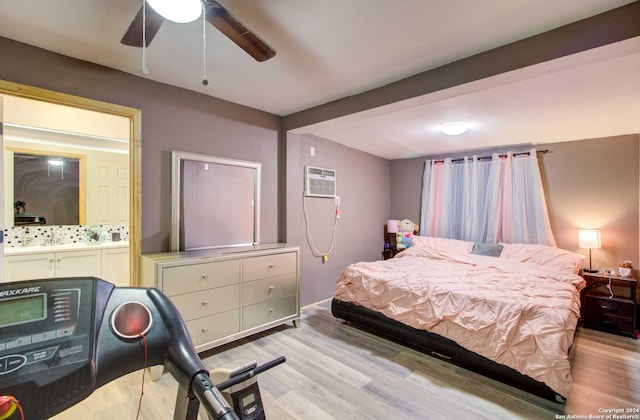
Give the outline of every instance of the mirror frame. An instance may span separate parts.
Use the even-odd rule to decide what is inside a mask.
[[[129,107],[63,93],[8,81],[0,80],[0,93],[20,97],[110,114],[128,118],[130,123],[129,164],[130,168],[129,203],[129,239],[130,261],[130,272],[129,285],[134,286],[139,286],[139,265],[141,250],[141,182],[142,178],[141,169],[141,110]]]
[[[181,246],[183,241],[181,234],[182,215],[181,210],[183,204],[182,199],[182,170],[183,162],[190,161],[207,163],[252,169],[254,171],[253,222],[253,243],[228,244],[224,245],[213,245],[207,248],[222,248],[240,246],[256,245],[260,243],[260,225],[261,215],[260,211],[261,197],[261,176],[262,166],[260,162],[247,161],[201,154],[172,150],[172,159],[171,218],[172,222],[170,236],[170,241],[171,251],[184,251]]]

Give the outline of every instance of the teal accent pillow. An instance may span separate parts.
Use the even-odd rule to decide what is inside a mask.
[[[481,243],[475,243],[472,250],[472,254],[488,256],[499,257],[503,249],[503,245],[499,244]]]

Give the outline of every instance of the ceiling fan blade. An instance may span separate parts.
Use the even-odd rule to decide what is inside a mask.
[[[276,51],[271,47],[261,38],[247,27],[226,9],[216,1],[212,0],[206,0],[206,20],[220,31],[231,40],[255,59],[260,62],[266,61],[276,55]]]
[[[143,43],[143,7],[141,7],[121,40],[122,45],[138,47],[142,47]],[[150,44],[165,20],[162,16],[157,13],[153,8],[147,5],[146,8],[146,32],[145,36],[146,42],[146,47]]]

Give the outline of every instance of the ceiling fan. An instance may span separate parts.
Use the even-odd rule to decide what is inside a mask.
[[[214,0],[202,0],[206,20],[246,52],[259,62],[265,61],[275,56],[276,51],[219,3]],[[148,5],[141,7],[121,40],[122,44],[129,46],[142,47],[143,43],[143,22],[146,20],[146,32],[144,37],[148,47],[151,42],[166,19]],[[144,14],[146,8],[146,19]]]

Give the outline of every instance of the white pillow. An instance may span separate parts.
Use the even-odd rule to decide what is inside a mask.
[[[436,237],[420,236],[413,236],[413,246],[428,248],[440,251],[462,254],[468,254],[473,250],[474,243],[460,240]]]
[[[503,248],[499,258],[502,258],[521,262],[530,263],[566,274],[578,274],[586,256],[562,249],[538,244],[511,244],[501,243]]]

